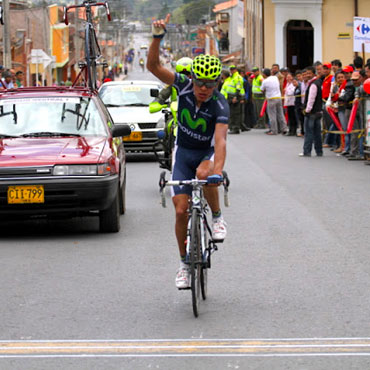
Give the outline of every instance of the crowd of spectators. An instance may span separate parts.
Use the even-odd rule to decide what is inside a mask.
[[[9,89],[14,88],[23,87],[24,82],[23,81],[24,75],[22,71],[16,71],[13,69],[6,69],[5,70],[3,66],[0,66],[1,81],[0,82],[0,89]]]
[[[370,76],[370,58],[365,62],[358,55],[351,64],[343,66],[341,61],[337,59],[323,63],[318,61],[302,70],[298,70],[293,73],[287,68],[280,68],[278,64],[273,64],[271,68],[263,68],[253,67],[251,71],[244,71],[241,67],[240,72],[244,79],[245,98],[243,124],[249,128],[267,128],[266,134],[271,135],[283,134],[287,136],[299,136],[304,138],[303,152],[298,155],[305,157],[310,157],[313,145],[317,156],[323,156],[323,147],[349,159],[364,159],[364,134],[366,127],[365,102],[370,96],[364,89],[363,84]],[[355,120],[351,122],[350,117],[353,105],[355,101],[359,101]],[[349,128],[348,123],[354,124]]]

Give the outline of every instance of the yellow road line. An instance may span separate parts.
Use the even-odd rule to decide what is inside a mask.
[[[0,358],[13,357],[54,357],[103,356],[107,357],[112,356],[199,356],[277,356],[332,355],[370,356],[370,338],[320,339],[306,339],[276,340],[272,339],[250,340],[147,340],[112,340],[106,341],[102,340],[92,341],[0,341]]]

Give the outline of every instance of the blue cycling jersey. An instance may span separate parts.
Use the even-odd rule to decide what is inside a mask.
[[[178,122],[177,145],[189,149],[206,149],[214,146],[214,135],[216,123],[228,124],[229,118],[229,106],[223,95],[216,88],[208,101],[202,103],[199,109],[196,105],[196,100],[193,91],[193,85],[192,80],[188,78],[183,74],[175,73],[175,81],[173,85],[176,89],[178,93]]]

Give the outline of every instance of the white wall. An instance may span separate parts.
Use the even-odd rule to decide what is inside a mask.
[[[239,17],[239,10],[241,10],[236,6],[230,9],[230,20],[229,35],[230,49],[230,53],[237,52],[235,51],[240,51],[242,48],[242,35],[241,37],[238,31]]]
[[[311,23],[314,29],[313,33],[314,39],[314,52],[313,61],[322,60],[322,0],[271,0],[275,5],[275,48],[276,62],[281,66],[287,66],[286,53],[286,29],[287,23],[291,20],[305,20]]]

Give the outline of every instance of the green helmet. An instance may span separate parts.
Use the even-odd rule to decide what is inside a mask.
[[[204,55],[202,54],[196,57],[195,56],[192,67],[192,71],[194,75],[197,79],[204,79],[215,80],[220,77],[222,66],[220,61],[217,57],[209,55]]]
[[[191,69],[193,61],[191,58],[187,57],[183,57],[176,62],[176,72],[181,73],[185,71],[186,72],[191,73]]]

